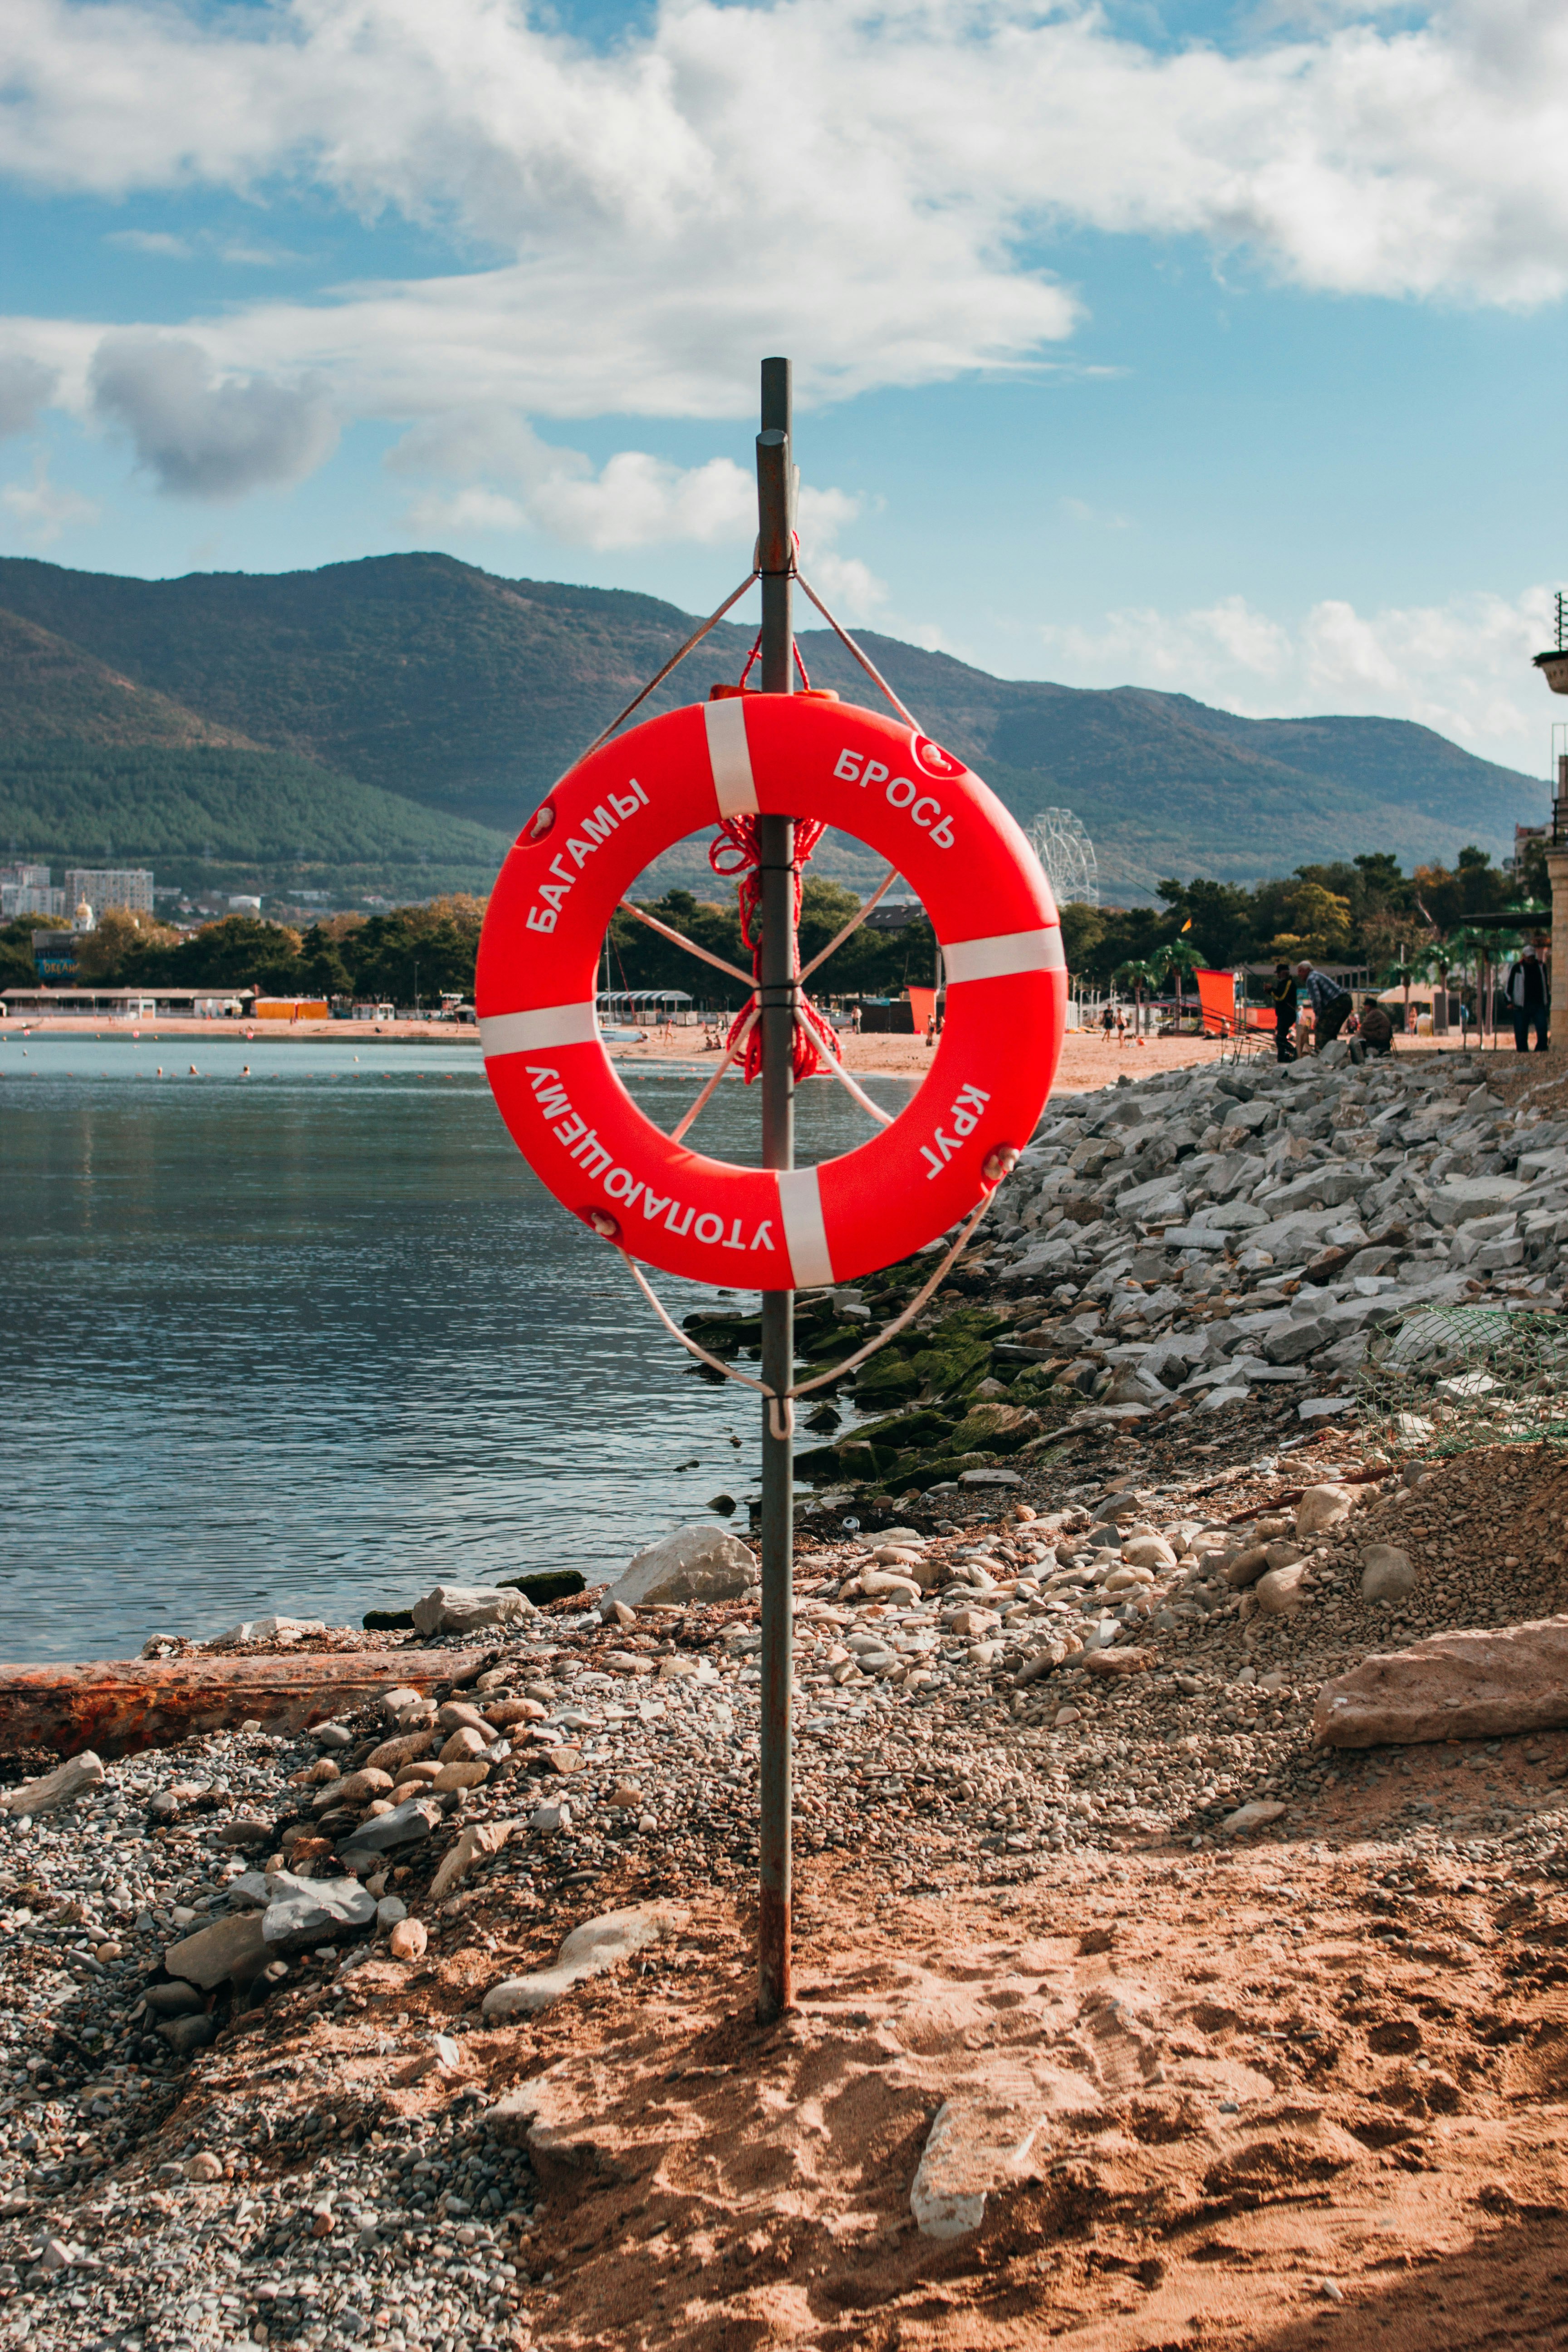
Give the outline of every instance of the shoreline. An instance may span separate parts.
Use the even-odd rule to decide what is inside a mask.
[[[332,1022],[288,1023],[164,1019],[133,1024],[79,1015],[16,1018],[0,1023],[0,1045],[8,1039],[90,1036],[99,1042],[222,1041],[250,1045],[351,1043],[357,1047],[433,1045],[480,1050],[477,1027],[431,1020],[377,1024]],[[1093,1092],[1124,1078],[1137,1082],[1166,1070],[1217,1064],[1234,1050],[1226,1041],[1194,1035],[1115,1044],[1092,1032],[1068,1032],[1051,1096]],[[853,1075],[920,1080],[930,1066],[933,1050],[920,1037],[862,1034],[842,1036],[844,1067]],[[606,1049],[617,1067],[656,1069],[665,1065],[711,1065],[719,1055],[688,1041],[701,1031],[677,1031],[639,1045],[609,1043]],[[1395,1038],[1398,1059],[1454,1056],[1512,1066],[1526,1060],[1506,1046],[1462,1049],[1457,1041]],[[1274,1066],[1267,1043],[1257,1061]]]

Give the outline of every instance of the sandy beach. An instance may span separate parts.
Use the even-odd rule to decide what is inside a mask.
[[[429,1044],[479,1049],[479,1032],[472,1026],[435,1020],[364,1023],[158,1019],[136,1024],[69,1015],[44,1019],[15,1018],[0,1024],[0,1041],[29,1032],[44,1035],[86,1034],[100,1039],[126,1036],[153,1041],[224,1038],[271,1043],[337,1041],[363,1045]],[[1234,1047],[1226,1041],[1194,1035],[1151,1038],[1143,1043],[1106,1041],[1097,1031],[1068,1034],[1053,1092],[1072,1094],[1111,1084],[1121,1076],[1142,1080],[1161,1071],[1216,1062]],[[931,1049],[921,1037],[861,1034],[843,1037],[845,1066],[853,1074],[919,1078],[929,1066]],[[717,1055],[703,1049],[701,1029],[652,1032],[643,1043],[609,1041],[613,1058],[625,1065],[712,1064]],[[1400,1054],[1458,1051],[1457,1040],[1396,1039]]]

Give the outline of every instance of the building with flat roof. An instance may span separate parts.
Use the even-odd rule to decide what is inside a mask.
[[[67,911],[65,890],[48,887],[47,881],[42,885],[0,880],[0,921],[9,921],[26,917],[64,916]],[[48,869],[41,869],[47,877]]]
[[[67,869],[64,879],[66,895],[72,907],[84,898],[99,916],[110,908],[139,913],[153,913],[154,902],[153,871],[146,869]]]
[[[234,993],[213,988],[184,990],[163,988],[95,988],[68,983],[47,987],[6,989],[0,995],[6,1016],[30,1018],[52,1015],[70,1015],[103,1018],[214,1018],[240,1015],[241,1003]]]

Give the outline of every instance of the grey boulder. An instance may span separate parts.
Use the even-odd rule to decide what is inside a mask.
[[[1374,1543],[1364,1548],[1361,1555],[1363,1566],[1362,1596],[1368,1602],[1402,1601],[1415,1590],[1417,1573],[1407,1553],[1401,1549]]]
[[[253,1912],[234,1912],[166,1948],[163,1962],[168,1974],[209,1990],[227,1978],[252,1976],[268,1958],[260,1918]]]
[[[1517,1180],[1496,1174],[1475,1178],[1446,1181],[1433,1191],[1427,1212],[1433,1222],[1444,1226],[1456,1225],[1507,1210],[1527,1187]]]
[[[505,1979],[489,1989],[481,2008],[487,2019],[534,2014],[549,2007],[579,1982],[596,1976],[685,1927],[690,1915],[685,1909],[667,1904],[656,1903],[634,1906],[592,1919],[571,1933],[561,1946],[554,1967],[526,1977]]]
[[[1262,1352],[1270,1365],[1282,1366],[1301,1363],[1341,1337],[1336,1328],[1317,1318],[1290,1318],[1271,1328],[1263,1337]]]
[[[756,1559],[745,1545],[722,1528],[705,1523],[686,1526],[634,1556],[607,1597],[630,1607],[696,1601],[721,1601],[741,1598],[752,1591],[759,1579]]]
[[[218,2030],[216,2021],[207,2014],[191,2014],[172,2018],[160,2025],[154,2030],[177,2056],[186,2056],[216,2041]]]
[[[415,1630],[426,1637],[447,1633],[467,1633],[509,1624],[535,1613],[533,1603],[521,1591],[440,1584],[412,1607]]]
[[[375,1924],[377,1901],[352,1877],[331,1880],[303,1879],[288,1873],[278,1873],[272,1882],[277,1893],[262,1916],[262,1932],[267,1946],[274,1952],[300,1952],[335,1939],[340,1934],[363,1931]]]
[[[444,1818],[443,1809],[436,1800],[413,1799],[391,1811],[359,1823],[345,1834],[339,1845],[339,1856],[351,1865],[358,1857],[370,1861],[402,1845],[417,1842],[429,1835]]]

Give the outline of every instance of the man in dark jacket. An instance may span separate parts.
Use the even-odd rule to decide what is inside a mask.
[[[1532,940],[1510,969],[1504,989],[1512,1016],[1517,1051],[1528,1052],[1531,1026],[1534,1025],[1536,1051],[1548,1050],[1549,995],[1548,979],[1536,945]]]
[[[1272,994],[1276,1021],[1277,1061],[1283,1063],[1293,1062],[1297,1057],[1293,1034],[1298,1013],[1298,998],[1296,982],[1287,963],[1282,960],[1276,964]]]

